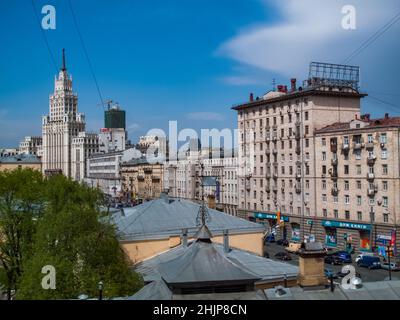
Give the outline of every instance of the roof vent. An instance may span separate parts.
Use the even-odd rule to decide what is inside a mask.
[[[287,294],[288,293],[286,289],[285,288],[281,286],[277,286],[275,289],[275,296],[277,297],[281,297]]]

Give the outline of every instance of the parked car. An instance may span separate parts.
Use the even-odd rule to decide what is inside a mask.
[[[277,244],[283,246],[287,247],[289,244],[288,240],[284,239],[280,239],[276,241]]]
[[[330,255],[325,256],[324,261],[326,262],[324,263],[335,265],[342,265],[343,263],[342,259],[339,257],[335,255],[330,254]]]
[[[274,243],[275,241],[275,236],[274,234],[270,234],[266,236],[264,240],[265,243]]]
[[[323,271],[325,272],[325,276],[329,279],[332,277],[333,279],[337,279],[339,277],[332,271],[334,270],[326,269]]]
[[[344,251],[338,251],[331,254],[337,257],[342,260],[343,263],[352,263],[352,258],[350,254],[348,252]]]
[[[291,242],[287,245],[289,246],[285,248],[286,251],[292,253],[294,253],[297,254],[301,247],[301,244],[299,243]]]
[[[292,260],[291,256],[286,252],[279,252],[275,254],[275,258],[276,258],[280,260],[287,261]]]
[[[357,265],[361,267],[365,267],[371,269],[377,269],[381,268],[381,265],[380,258],[375,256],[363,256],[362,258],[358,260]]]
[[[391,261],[390,266],[391,271],[400,271],[400,267],[399,264],[395,263],[396,262],[392,262]],[[387,270],[389,270],[389,263],[387,262],[383,262],[385,263],[381,263],[381,268]]]

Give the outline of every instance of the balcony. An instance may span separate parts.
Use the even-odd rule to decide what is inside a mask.
[[[279,188],[275,185],[272,187],[272,191],[275,193],[277,193],[278,189]]]
[[[296,193],[299,194],[301,193],[301,186],[300,185],[296,185],[295,190]]]
[[[301,180],[301,176],[302,177],[300,173],[297,173],[295,176],[296,180]]]
[[[137,176],[137,180],[142,181],[146,180],[144,178],[144,176],[140,175],[139,175]]]
[[[338,179],[338,174],[336,170],[334,170],[330,171],[330,173],[331,179],[336,180]]]
[[[273,134],[272,139],[273,141],[277,141],[278,137],[277,134]]]
[[[374,143],[372,142],[367,142],[365,146],[367,150],[372,150],[374,147]]]
[[[300,130],[296,130],[295,133],[295,138],[296,140],[300,140],[301,137]]]
[[[278,179],[278,174],[277,173],[273,173],[273,179],[276,180]]]
[[[349,151],[350,147],[348,143],[343,143],[341,147],[342,151],[347,152]]]
[[[270,149],[268,148],[265,149],[265,154],[268,155],[270,154]]]
[[[332,166],[337,166],[338,164],[338,159],[336,158],[337,159],[332,159],[331,162]]]
[[[362,149],[363,145],[361,142],[354,142],[353,144],[353,148],[354,150],[358,150]]]
[[[339,191],[337,187],[333,187],[331,190],[332,197],[333,196],[337,196]]]
[[[332,143],[331,142],[330,147],[331,152],[336,153],[337,151],[337,143]]]
[[[367,180],[371,181],[375,179],[375,177],[374,173],[368,173],[367,176]]]
[[[375,188],[368,188],[368,196],[370,197],[374,197],[375,195],[378,191],[378,187],[376,186],[373,187]]]
[[[301,149],[300,145],[297,145],[296,148],[296,154],[299,155],[301,154]]]
[[[373,166],[374,165],[376,160],[376,156],[369,156],[367,159],[367,163],[369,166]]]
[[[269,172],[268,171],[265,175],[265,176],[266,179],[270,179],[271,177],[271,173]]]
[[[157,181],[161,180],[160,176],[158,176],[152,175],[151,178],[152,180]]]
[[[279,153],[278,152],[276,148],[274,148],[273,150],[272,148],[272,153],[275,154]]]
[[[269,193],[271,192],[271,188],[270,185],[266,185],[265,187],[265,191]]]

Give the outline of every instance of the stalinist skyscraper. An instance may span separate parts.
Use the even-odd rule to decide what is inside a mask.
[[[72,159],[71,150],[72,142],[73,138],[78,136],[79,133],[85,131],[85,118],[83,114],[77,112],[77,105],[78,99],[77,94],[73,93],[72,88],[72,77],[68,75],[65,62],[65,52],[63,48],[62,55],[62,66],[58,75],[55,79],[54,93],[50,96],[49,103],[49,114],[42,118],[43,152],[42,165],[44,174],[61,173],[69,177],[71,176],[71,163]]]

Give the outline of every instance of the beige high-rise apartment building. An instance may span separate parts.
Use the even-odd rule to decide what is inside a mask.
[[[27,154],[38,155],[39,157],[40,150],[42,146],[42,137],[28,136],[27,136],[21,141],[20,142],[18,152],[20,154]]]
[[[316,234],[313,230],[313,220],[317,214],[316,198],[320,196],[315,177],[316,159],[315,131],[335,122],[346,122],[360,116],[360,101],[365,95],[358,91],[358,81],[339,81],[311,76],[303,87],[297,87],[296,80],[292,79],[290,88],[279,86],[277,91],[272,91],[259,98],[254,99],[252,93],[248,102],[233,107],[238,113],[239,180],[238,213],[242,217],[263,222],[271,231],[275,231],[287,239],[298,240],[304,237],[315,238]],[[278,210],[281,214],[282,225],[277,224]],[[322,68],[330,68],[337,66],[323,64]]]

